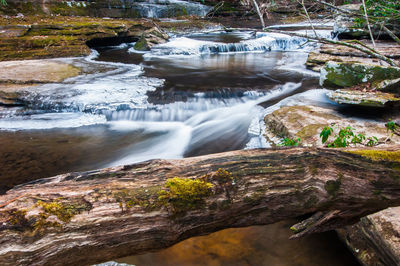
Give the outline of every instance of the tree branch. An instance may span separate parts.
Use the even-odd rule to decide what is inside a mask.
[[[257,0],[252,0],[252,2],[260,19],[261,25],[262,25],[262,29],[266,28],[265,27],[265,23],[263,17],[263,15],[260,10],[257,2],[255,1]]]
[[[297,148],[272,150],[264,149],[236,151],[179,160],[154,160],[137,164],[81,173],[72,173],[35,181],[15,188],[0,197],[0,265],[78,265],[98,263],[124,256],[162,249],[193,236],[202,235],[226,228],[268,224],[300,215],[317,213],[301,225],[297,225],[292,228],[299,236],[333,229],[356,221],[363,216],[400,203],[400,185],[397,181],[400,177],[400,162],[376,162],[357,155],[338,150],[326,149]],[[194,182],[182,190],[178,190],[178,183]],[[170,179],[177,175],[180,179]]]
[[[366,48],[351,44],[351,43],[347,42],[339,41],[328,39],[321,37],[312,37],[305,35],[293,32],[274,30],[270,29],[266,29],[265,31],[270,32],[285,34],[304,38],[321,42],[322,43],[326,43],[344,46],[352,48],[360,51],[366,54],[386,62],[387,63],[392,66],[396,67],[400,67],[399,64],[395,63],[394,61],[383,55],[378,53],[377,51],[371,48]]]

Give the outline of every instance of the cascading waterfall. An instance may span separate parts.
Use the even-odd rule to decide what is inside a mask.
[[[219,151],[218,146],[223,138],[227,144],[219,150],[231,149],[265,147],[269,145],[264,140],[262,122],[264,110],[259,104],[293,94],[301,88],[301,82],[286,82],[281,84],[277,81],[272,89],[227,94],[217,90],[190,93],[183,101],[175,101],[164,104],[156,104],[148,101],[148,92],[154,92],[165,84],[165,79],[146,76],[144,66],[133,64],[105,62],[96,59],[99,54],[94,52],[84,60],[88,64],[110,68],[105,72],[80,76],[58,84],[48,84],[27,90],[22,94],[21,98],[29,109],[6,113],[0,113],[0,130],[41,130],[53,128],[68,128],[103,124],[110,132],[126,132],[143,136],[142,140],[128,145],[108,166],[136,162],[154,158],[175,158],[199,154],[208,152],[207,147],[213,147],[209,152]],[[156,46],[143,56],[145,62],[163,61],[173,56],[178,56],[181,69],[206,69],[211,72],[219,64],[230,67],[232,63],[244,69],[253,69],[252,65],[240,60],[236,61],[231,58],[219,56],[211,60],[192,60],[193,56],[202,57],[220,53],[231,53],[281,51],[288,51],[279,60],[271,61],[275,69],[281,68],[289,73],[298,72],[305,77],[313,78],[313,74],[304,68],[303,64],[307,57],[307,53],[315,44],[304,44],[306,39],[282,34],[243,32],[234,33],[235,42],[219,42],[216,32],[174,38],[170,42]],[[129,49],[126,45],[118,49]],[[262,77],[266,74],[255,72]],[[216,64],[211,67],[207,64]]]
[[[247,39],[237,42],[231,43],[227,43],[194,39],[186,37],[177,37],[166,43],[155,46],[150,52],[145,54],[144,57],[148,57],[181,56],[195,56],[212,54],[229,53],[252,52],[283,51],[290,51],[299,50],[308,51],[315,48],[317,44],[313,43],[308,43],[306,38],[291,36],[285,34],[275,33],[258,33],[254,35],[247,35]],[[325,37],[329,34],[330,37],[330,31],[324,30],[319,30],[318,34]],[[307,31],[301,31],[299,32],[305,35],[311,35],[311,33]],[[136,52],[132,47],[129,52]]]
[[[156,18],[161,18],[176,17],[186,15],[193,15],[202,17],[206,15],[213,7],[208,6],[195,2],[179,0],[155,0],[141,1],[123,0],[120,7],[126,9],[130,9],[136,12],[137,17]],[[110,6],[110,8],[119,8],[114,6]]]

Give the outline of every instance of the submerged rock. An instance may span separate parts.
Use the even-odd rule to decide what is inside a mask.
[[[328,92],[328,97],[332,100],[340,104],[348,104],[364,106],[381,107],[386,107],[390,105],[396,104],[400,102],[400,98],[395,95],[391,93],[378,92],[374,91],[362,91],[347,89],[340,89],[333,92]]]
[[[400,68],[379,66],[377,65],[360,64],[354,63],[342,63],[330,61],[331,62],[326,63],[321,70],[320,81],[320,85],[326,87],[332,88],[343,87],[351,87],[359,84],[368,82],[372,83],[376,83],[384,80],[400,78]]]

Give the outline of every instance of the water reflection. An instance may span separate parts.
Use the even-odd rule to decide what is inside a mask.
[[[331,232],[317,234],[297,240],[288,240],[291,234],[288,228],[297,221],[291,220],[265,226],[257,226],[245,228],[237,228],[224,230],[205,236],[191,238],[159,252],[127,257],[116,261],[131,264],[138,266],[156,266],[160,265],[167,266],[185,266],[189,265],[194,266],[206,265],[213,266],[224,266],[222,265],[237,266],[253,265],[262,266],[314,266],[359,265],[352,255],[339,241],[335,233]]]

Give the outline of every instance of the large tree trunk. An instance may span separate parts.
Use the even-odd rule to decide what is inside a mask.
[[[261,149],[237,151],[178,160],[158,160],[89,172],[67,174],[40,180],[17,187],[0,197],[0,265],[60,265],[87,264],[106,261],[111,259],[165,248],[189,237],[206,234],[226,228],[269,224],[281,220],[306,214],[313,214],[310,218],[292,228],[298,236],[314,232],[329,230],[357,221],[362,216],[400,203],[400,163],[371,161],[358,155],[336,150],[297,148],[272,150]],[[201,184],[213,183],[213,187],[206,193],[192,191],[196,197],[190,198],[190,193],[173,198],[166,188],[166,180],[175,176],[201,179]],[[232,178],[225,172],[216,170],[220,168],[232,172]]]

